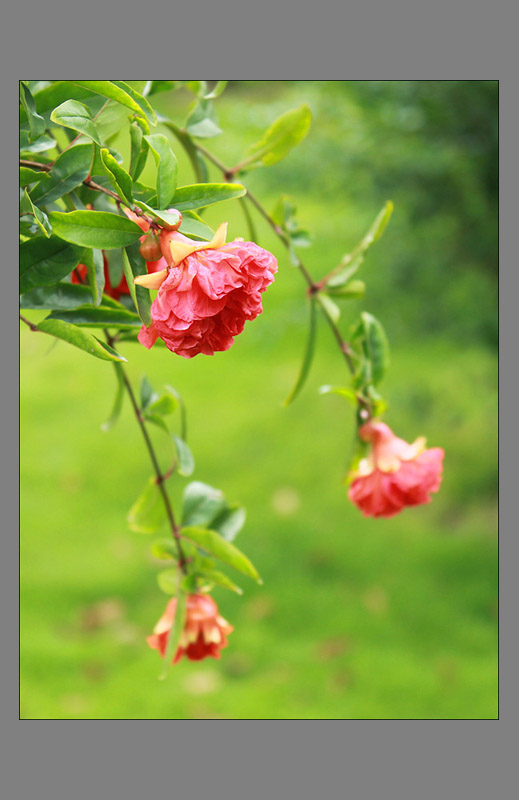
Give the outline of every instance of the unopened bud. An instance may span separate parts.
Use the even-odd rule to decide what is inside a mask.
[[[160,241],[157,235],[153,233],[149,233],[145,238],[139,248],[139,251],[143,258],[148,262],[158,261],[162,256]]]
[[[167,210],[168,213],[178,215],[178,222],[171,224],[163,224],[163,229],[170,231],[177,231],[180,227],[182,223],[182,215],[177,209],[171,208]]]

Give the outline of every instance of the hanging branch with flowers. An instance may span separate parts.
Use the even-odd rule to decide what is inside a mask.
[[[410,506],[427,503],[440,486],[443,449],[426,449],[423,438],[409,445],[379,419],[386,406],[378,388],[389,362],[387,337],[378,319],[363,311],[345,340],[339,326],[341,301],[363,296],[366,286],[355,276],[369,248],[381,235],[392,213],[389,201],[359,244],[323,278],[315,282],[298,255],[298,248],[309,244],[309,235],[298,226],[292,204],[284,195],[270,214],[240,181],[250,169],[275,164],[306,136],[312,118],[307,105],[281,115],[235,167],[227,168],[200,141],[219,134],[213,100],[226,88],[223,80],[209,88],[206,81],[147,81],[140,91],[123,81],[22,81],[20,149],[20,318],[33,331],[50,335],[113,365],[117,389],[112,413],[102,429],[108,430],[116,423],[125,393],[129,398],[154,472],[128,514],[128,524],[133,531],[155,534],[167,523],[171,537],[153,541],[152,555],[168,564],[158,575],[158,586],[171,598],[147,643],[164,658],[164,673],[184,655],[189,659],[218,658],[233,628],[220,614],[210,593],[215,585],[242,594],[223,565],[261,583],[257,569],[233,541],[246,521],[243,507],[227,501],[221,491],[196,479],[185,486],[181,511],[174,511],[167,485],[174,476],[192,477],[196,463],[187,441],[186,410],[179,390],[167,385],[158,393],[145,376],[137,393],[126,370],[121,346],[136,340],[149,349],[160,344],[186,359],[228,350],[245,325],[262,313],[262,294],[275,279],[277,258],[257,244],[252,213],[258,213],[271,225],[307,284],[309,319],[306,347],[299,376],[285,404],[292,402],[303,387],[310,370],[319,313],[325,317],[351,376],[347,386],[323,386],[320,393],[337,393],[355,405],[357,424],[356,451],[347,476],[349,498],[366,516],[389,517]],[[151,132],[159,121],[151,103],[156,93],[182,87],[196,95],[184,127],[162,117],[159,123],[168,134]],[[242,205],[251,241],[239,238],[227,243],[227,222],[212,230],[202,218],[205,207],[236,198]],[[186,149],[197,183],[177,186],[177,161],[169,133]],[[167,470],[160,466],[149,428],[157,427],[172,440],[173,460]],[[125,126],[130,136],[130,156],[128,165],[110,145]],[[149,157],[156,163],[155,186],[145,185],[138,180]],[[207,163],[221,170],[223,182],[209,183]],[[25,309],[51,312],[36,324],[25,316]]]

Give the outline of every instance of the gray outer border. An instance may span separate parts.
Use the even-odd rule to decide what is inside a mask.
[[[17,479],[17,354],[13,342],[16,279],[8,265],[17,262],[16,209],[3,191],[0,198],[6,209],[0,218],[11,222],[3,239],[4,280],[2,324],[3,368],[3,390],[10,390],[2,405],[3,442],[9,439],[9,450],[4,444],[2,490],[11,501],[2,505],[1,611],[3,626],[2,723],[7,729],[2,784],[10,800],[51,797],[58,800],[104,797],[140,800],[157,790],[189,800],[205,796],[254,799],[261,797],[350,797],[355,800],[451,798],[479,800],[514,797],[513,789],[497,789],[498,780],[509,786],[501,768],[510,769],[517,736],[517,697],[510,674],[510,661],[518,639],[505,633],[516,611],[512,599],[517,528],[502,502],[500,516],[501,646],[501,721],[437,721],[312,721],[314,726],[277,721],[223,721],[209,730],[210,721],[142,721],[140,727],[119,721],[90,721],[80,727],[72,721],[19,721],[16,706],[18,683],[16,581]],[[71,74],[91,77],[152,75],[166,77],[179,68],[183,76],[204,77],[314,79],[500,79],[502,198],[519,185],[511,115],[518,105],[510,95],[517,82],[512,67],[514,23],[503,3],[450,3],[440,10],[437,2],[419,10],[416,3],[331,9],[321,3],[267,11],[264,3],[245,11],[244,6],[174,7],[131,9],[121,2],[119,11],[103,6],[96,15],[92,2],[73,8],[60,1],[30,9],[25,5],[10,8],[0,55],[6,74],[4,104],[13,120],[19,78]],[[517,226],[517,202],[501,203],[501,355],[515,344],[511,330],[518,281],[508,233]],[[514,402],[511,383],[518,368],[501,369],[501,459],[511,467],[500,472],[501,501],[516,484],[517,425],[506,421],[507,398]],[[9,179],[15,181],[15,163],[3,147]],[[24,15],[12,33],[12,14]],[[16,123],[7,140],[16,147]]]

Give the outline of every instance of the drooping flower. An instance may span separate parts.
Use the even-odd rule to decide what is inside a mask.
[[[139,341],[149,349],[160,337],[170,350],[188,359],[200,353],[210,355],[230,348],[236,335],[242,332],[246,321],[254,319],[262,312],[261,294],[273,281],[278,266],[274,256],[254,243],[238,239],[225,244],[227,222],[220,226],[211,242],[196,243],[176,231],[163,229],[160,234],[161,249],[166,265],[163,270],[156,269],[154,276],[138,276],[135,283],[159,290],[151,308],[152,325],[148,328],[143,326],[138,336]]]
[[[390,517],[400,512],[404,507],[430,503],[432,492],[437,492],[440,486],[443,464],[444,452],[442,448],[425,449],[426,440],[421,437],[411,444],[395,436],[389,427],[381,422],[370,421],[359,428],[359,435],[365,441],[371,443],[371,450],[367,458],[361,460],[355,472],[348,493],[349,499],[368,517]]]
[[[185,654],[189,660],[197,661],[208,657],[220,659],[220,650],[227,646],[227,636],[233,631],[233,627],[220,615],[215,601],[208,594],[196,594],[187,596],[186,620],[178,648],[173,658],[172,664],[177,663]],[[172,598],[168,603],[164,613],[155,626],[153,634],[147,638],[147,642],[152,649],[157,649],[163,659],[165,656],[170,632],[174,622],[177,604],[176,598]]]

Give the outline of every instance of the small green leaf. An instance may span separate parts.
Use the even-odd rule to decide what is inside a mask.
[[[232,591],[239,595],[243,595],[243,590],[237,585],[226,575],[220,571],[213,569],[206,569],[202,570],[197,570],[197,574],[217,585]]]
[[[301,391],[308,376],[313,359],[314,354],[317,329],[317,320],[315,296],[310,296],[310,312],[308,333],[304,356],[296,383],[288,396],[283,403],[285,407],[289,405]]]
[[[26,167],[20,167],[19,171],[20,175],[20,180],[19,182],[21,187],[24,187],[32,183],[38,183],[45,180],[49,180],[50,175],[49,177],[48,173],[41,170],[34,170],[30,168]]]
[[[217,81],[214,87],[209,93],[204,95],[204,99],[215,99],[221,95],[225,89],[229,81]]]
[[[124,272],[132,299],[138,311],[140,319],[147,328],[151,323],[151,298],[149,289],[141,286],[137,286],[134,282],[134,277],[147,273],[147,269],[146,264],[139,251],[139,244],[136,243],[125,248],[122,252],[123,266]]]
[[[318,301],[325,312],[330,319],[336,324],[337,324],[340,318],[340,310],[334,301],[323,292],[318,292],[317,297]]]
[[[167,595],[176,595],[178,587],[178,569],[174,568],[170,568],[162,571],[157,574],[157,582],[160,589]]]
[[[345,398],[351,402],[355,407],[357,404],[357,396],[354,390],[348,387],[337,387],[329,385],[324,385],[319,388],[319,394],[336,394]]]
[[[138,200],[137,203],[141,210],[145,211],[153,218],[167,226],[170,225],[176,225],[180,219],[180,214],[175,210],[158,210],[152,207],[142,200]]]
[[[326,291],[330,296],[352,299],[360,299],[365,295],[366,287],[365,283],[360,280],[353,280],[343,286],[341,285],[334,287],[328,283],[326,287]]]
[[[246,189],[241,184],[225,183],[207,183],[203,184],[188,185],[180,187],[176,190],[173,200],[175,208],[181,211],[189,210],[206,207],[212,204],[240,197],[246,195]]]
[[[187,236],[196,237],[197,240],[209,241],[214,237],[214,232],[207,224],[200,220],[186,215],[193,212],[184,212],[181,225],[179,229],[179,232]]]
[[[211,528],[219,533],[222,537],[228,541],[233,541],[244,525],[246,520],[246,511],[244,507],[236,505],[226,507],[216,518],[211,521]]]
[[[140,396],[141,412],[147,409],[151,403],[158,399],[158,395],[153,389],[147,377],[144,375],[141,380],[140,389]]]
[[[168,140],[163,134],[154,134],[144,137],[151,149],[157,166],[156,186],[157,190],[157,203],[159,208],[166,209],[175,194],[178,167],[176,157],[171,148]]]
[[[51,121],[65,127],[76,131],[89,137],[99,145],[102,144],[92,118],[91,112],[84,104],[72,99],[66,101],[53,110],[50,116]]]
[[[61,320],[47,318],[37,326],[40,331],[61,339],[82,350],[102,360],[113,361],[127,361],[127,359],[120,355],[112,348],[95,337],[72,324]]]
[[[132,191],[133,193],[133,181],[130,175],[117,163],[116,159],[112,156],[107,148],[102,148],[100,154],[104,169],[112,184],[115,190],[128,204],[132,204],[133,200]]]
[[[130,163],[130,174],[133,180],[137,180],[145,166],[149,150],[149,146],[147,142],[143,137],[143,132],[140,126],[135,122],[130,125],[131,148]]]
[[[77,187],[87,178],[92,160],[93,145],[88,144],[78,144],[63,152],[56,160],[49,175],[50,179],[40,184],[33,189],[31,195],[33,202],[43,205],[53,202]]]
[[[197,138],[211,138],[217,136],[222,132],[218,124],[217,116],[213,104],[211,100],[201,98],[197,103],[186,121],[186,129],[189,134]]]
[[[121,368],[119,364],[115,363],[114,366],[117,384],[116,389],[116,393],[111,413],[109,419],[104,422],[101,426],[102,432],[107,432],[113,428],[119,417],[122,407],[124,396],[125,387]]]
[[[222,492],[207,484],[197,481],[193,481],[186,486],[183,497],[183,505],[182,524],[190,526],[198,526],[210,524],[226,507],[226,503]]]
[[[46,238],[50,237],[52,230],[47,215],[34,205],[26,188],[25,188],[20,206],[21,214],[28,214],[34,217],[38,226]]]
[[[87,267],[87,274],[91,289],[93,302],[96,306],[100,304],[102,299],[105,283],[104,258],[102,251],[98,249],[85,248],[80,261]]]
[[[96,307],[86,306],[67,311],[53,311],[47,319],[57,319],[72,323],[81,327],[115,327],[123,329],[132,328],[140,328],[141,322],[138,315],[127,310],[103,307],[101,305]]]
[[[249,157],[242,163],[242,167],[258,166],[261,162],[265,165],[272,165],[283,159],[290,151],[305,138],[310,127],[312,115],[308,104],[303,104],[302,106],[284,113],[269,127],[260,141],[250,147],[248,151]]]
[[[382,379],[389,364],[389,344],[384,330],[381,324],[374,316],[367,312],[362,312],[361,319],[364,329],[365,343],[368,356],[371,364],[372,378],[374,384],[377,385]]]
[[[66,243],[55,235],[48,238],[36,237],[21,244],[19,252],[20,272],[20,294],[37,287],[54,284],[74,269],[78,265],[83,250]]]
[[[138,103],[136,97],[137,93],[121,81],[116,82],[112,81],[73,81],[71,82],[109,99],[114,100],[135,112],[141,116],[144,109],[141,103],[145,99],[140,96]],[[153,125],[155,123],[153,110],[152,115],[148,117],[148,112],[144,111]],[[151,106],[146,102],[147,105],[151,110]]]
[[[153,415],[166,416],[175,412],[179,404],[177,399],[170,394],[165,394],[153,401],[147,408],[147,413]]]
[[[159,560],[165,560],[169,561],[174,560],[176,561],[178,556],[177,548],[175,542],[171,539],[162,538],[154,541],[151,547],[151,553],[153,557]]]
[[[204,528],[190,526],[181,529],[180,534],[182,536],[234,568],[239,571],[260,583],[262,582],[255,568],[250,560],[234,545],[224,539],[215,531]]]
[[[64,240],[80,246],[104,249],[112,249],[124,247],[131,244],[141,236],[142,232],[138,225],[125,217],[109,212],[85,210],[87,211],[57,212],[50,212],[50,221],[57,236]]]
[[[143,491],[131,508],[127,516],[127,521],[131,530],[140,533],[153,533],[160,529],[166,517],[165,508],[155,478],[151,477],[148,481]]]
[[[20,98],[29,122],[29,140],[34,141],[44,134],[46,125],[44,118],[36,111],[36,104],[30,90],[24,81],[20,81]]]
[[[195,466],[194,458],[189,447],[183,439],[174,434],[173,437],[177,453],[178,461],[178,470],[179,474],[188,477],[193,473]]]

